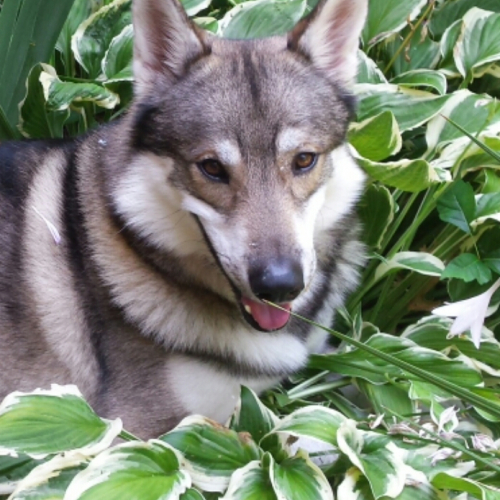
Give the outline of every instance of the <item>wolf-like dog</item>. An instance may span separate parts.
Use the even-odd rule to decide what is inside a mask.
[[[356,73],[358,41],[367,10],[367,0],[321,0],[318,6],[287,35],[247,41],[222,39],[205,32],[190,21],[177,0],[133,0],[135,97],[129,111],[119,120],[74,140],[20,141],[0,145],[0,397],[14,390],[29,391],[52,384],[75,383],[98,413],[109,418],[122,417],[126,429],[146,438],[164,433],[188,414],[199,413],[224,423],[236,405],[241,383],[261,392],[304,366],[309,353],[323,349],[325,332],[291,316],[291,311],[326,325],[355,283],[364,256],[354,207],[363,187],[363,175],[346,147],[346,132],[354,104],[351,92]]]

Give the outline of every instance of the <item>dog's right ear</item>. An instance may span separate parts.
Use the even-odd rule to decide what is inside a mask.
[[[160,78],[164,81],[169,79],[173,81],[183,75],[189,63],[210,51],[205,32],[195,26],[189,19],[184,9],[178,0],[133,0],[134,50],[133,68],[136,85],[136,89],[139,93],[153,86]]]

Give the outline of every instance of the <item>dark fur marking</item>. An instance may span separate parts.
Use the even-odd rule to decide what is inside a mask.
[[[75,281],[75,287],[80,296],[86,321],[90,331],[90,338],[99,367],[100,390],[102,394],[106,392],[106,385],[109,375],[105,355],[102,348],[102,336],[105,331],[104,321],[99,314],[99,307],[92,292],[93,288],[88,278],[88,271],[84,254],[89,248],[87,240],[84,218],[80,203],[78,185],[79,179],[77,169],[75,151],[68,162],[66,174],[63,183],[63,225],[69,264]]]

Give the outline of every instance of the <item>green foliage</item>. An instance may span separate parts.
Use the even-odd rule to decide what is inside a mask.
[[[124,498],[137,487],[141,498],[300,500],[337,497],[343,499],[500,499],[500,469],[498,459],[500,436],[500,292],[500,107],[496,99],[500,96],[500,8],[498,0],[372,0],[359,54],[358,110],[348,136],[354,154],[369,177],[360,208],[370,260],[362,273],[361,284],[336,319],[335,353],[313,356],[308,369],[260,400],[246,388],[228,430],[202,417],[190,417],[159,440],[112,445],[112,439],[120,433],[120,423],[100,420],[72,389],[61,394],[11,395],[0,408],[0,494],[17,488],[10,499],[61,498]],[[5,0],[0,15],[0,139],[22,134],[29,137],[61,137],[81,133],[122,113],[132,96],[130,0],[68,0],[35,9],[37,16],[22,15],[26,1],[19,3],[17,24],[12,22],[14,0]],[[242,39],[284,32],[312,8],[315,0],[184,0],[185,7],[198,24],[220,35]],[[24,42],[29,38],[22,22],[31,23],[42,44],[36,56]],[[58,32],[72,2],[73,6],[59,36]]]

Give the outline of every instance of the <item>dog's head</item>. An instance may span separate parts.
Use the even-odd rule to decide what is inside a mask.
[[[245,319],[259,330],[277,330],[287,323],[293,303],[311,283],[315,275],[322,234],[329,231],[352,207],[362,186],[362,175],[345,149],[345,136],[353,104],[349,91],[356,74],[358,39],[367,11],[367,0],[321,0],[316,9],[287,35],[251,41],[224,40],[202,31],[192,23],[176,0],[133,0],[135,40],[134,69],[136,81],[132,133],[135,158],[130,167],[137,175],[128,176],[133,186],[118,197],[118,207],[130,225],[156,246],[183,255],[210,252],[228,281]],[[267,305],[265,301],[281,304],[285,312]]]

